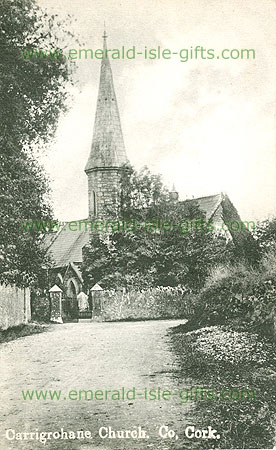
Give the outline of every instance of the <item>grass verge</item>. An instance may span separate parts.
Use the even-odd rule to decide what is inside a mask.
[[[185,379],[193,385],[201,386],[217,392],[224,390],[247,389],[256,391],[255,399],[224,400],[217,398],[209,400],[205,398],[193,402],[193,414],[197,419],[197,427],[209,425],[220,431],[221,439],[214,441],[209,440],[201,441],[201,448],[256,448],[274,448],[275,438],[275,412],[276,398],[275,394],[276,376],[276,366],[275,349],[273,343],[266,339],[262,339],[259,335],[244,331],[237,331],[228,326],[211,326],[187,332],[184,327],[176,327],[171,329],[172,346],[180,362],[181,372],[178,379]]]
[[[0,330],[0,344],[6,342],[20,338],[26,336],[40,333],[48,330],[49,326],[45,324],[41,324],[33,322],[32,323],[24,324],[19,325],[15,327],[12,327],[6,330]]]

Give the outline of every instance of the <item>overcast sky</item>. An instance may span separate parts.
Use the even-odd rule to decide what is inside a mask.
[[[113,75],[127,153],[130,161],[137,169],[146,164],[154,173],[161,173],[169,187],[174,183],[182,199],[214,194],[222,191],[227,193],[237,208],[243,220],[262,219],[276,214],[276,149],[275,126],[276,86],[276,3],[271,0],[46,0],[38,0],[40,5],[47,8],[49,12],[61,15],[72,14],[76,20],[73,26],[88,49],[102,48],[103,24],[105,20],[108,37],[108,48],[135,47],[142,51],[146,47],[155,48],[159,45],[172,51],[199,46],[219,52],[224,48],[255,49],[256,58],[248,60],[199,59],[182,62],[176,55],[170,60],[145,60],[142,56],[133,60],[111,60]],[[87,217],[87,181],[84,169],[90,151],[100,71],[100,60],[77,60],[76,87],[72,89],[73,98],[71,110],[60,121],[56,139],[50,147],[44,164],[52,180],[53,200],[56,216],[61,220],[73,220]],[[73,39],[70,47],[79,49],[79,45]]]

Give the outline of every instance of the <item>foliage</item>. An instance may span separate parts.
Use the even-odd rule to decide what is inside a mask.
[[[146,288],[157,286],[176,286],[180,285],[197,290],[202,287],[210,269],[215,263],[221,262],[230,257],[232,253],[232,243],[227,244],[222,236],[215,236],[210,228],[188,230],[183,226],[187,223],[203,220],[204,216],[197,206],[191,203],[174,202],[163,185],[160,178],[152,174],[145,168],[138,174],[131,168],[124,173],[122,184],[122,217],[125,221],[132,219],[137,221],[135,230],[123,230],[111,232],[107,235],[94,233],[90,243],[84,251],[84,259],[82,271],[87,288],[98,282],[105,288],[124,287],[128,289],[141,287]],[[169,226],[163,226],[166,222]]]
[[[176,286],[180,284],[195,290],[202,286],[208,273],[208,269],[216,262],[222,260],[228,251],[225,241],[216,237],[210,233],[183,234],[175,230],[158,233],[153,233],[143,230],[139,230],[135,232],[112,232],[107,239],[101,235],[94,234],[92,243],[84,251],[83,277],[87,285],[91,286],[98,281],[104,288],[119,287],[134,288],[141,287],[146,288],[156,286]]]
[[[66,100],[68,96],[65,83],[70,80],[70,70],[66,59],[49,57],[43,58],[24,58],[21,50],[37,48],[57,49],[61,36],[66,36],[65,24],[57,21],[56,16],[50,16],[38,7],[34,0],[0,0],[0,44],[2,49],[0,62],[1,80],[1,101],[0,118],[2,129],[2,139],[9,139],[11,146],[46,142],[53,137],[57,124],[57,118],[62,110],[66,110]],[[8,148],[6,152],[11,153],[12,148]]]
[[[259,243],[259,245],[263,252],[275,251],[276,249],[276,217],[274,217],[274,218],[260,222],[256,228],[255,232],[254,233],[255,240]]]
[[[274,252],[269,252],[264,254],[258,268],[256,269],[250,267],[244,263],[239,263],[232,266],[223,264],[212,269],[204,287],[198,297],[198,304],[194,314],[186,326],[186,330],[197,328],[208,325],[227,324],[246,326],[247,329],[256,330],[268,336],[274,336],[274,319],[276,315],[276,256]]]
[[[212,417],[212,427],[220,431],[221,439],[215,442],[207,441],[202,441],[202,448],[272,448],[274,439],[275,388],[276,370],[275,352],[272,343],[255,334],[247,332],[237,332],[226,326],[214,326],[186,333],[179,327],[174,328],[171,335],[172,347],[178,358],[181,368],[180,377],[191,378],[193,385],[205,387],[218,393],[224,390],[255,390],[255,399],[251,397],[235,400],[224,400],[216,396],[212,401],[204,400],[196,402],[193,409],[199,427],[206,425],[206,417]]]
[[[137,172],[133,167],[128,165],[121,173],[121,205],[120,205],[123,217],[127,220],[135,218],[139,220],[155,218],[161,215],[164,217],[164,209],[168,208],[170,204],[170,194],[167,188],[163,184],[161,176],[159,175],[152,174],[146,166],[142,168],[140,172]],[[171,214],[171,207],[167,214],[172,219]]]
[[[1,50],[0,69],[0,94],[1,98],[0,115],[1,130],[0,141],[0,173],[1,185],[0,189],[1,203],[0,221],[1,225],[0,254],[0,281],[20,285],[30,285],[37,282],[44,258],[41,244],[42,234],[36,231],[26,233],[21,226],[21,221],[32,220],[51,220],[48,181],[36,158],[37,148],[41,149],[54,134],[60,112],[67,109],[67,84],[70,80],[71,70],[66,59],[52,58],[23,58],[21,49],[35,47],[56,49],[61,36],[66,36],[65,24],[57,21],[56,16],[49,16],[40,9],[33,0],[0,0],[0,46]]]

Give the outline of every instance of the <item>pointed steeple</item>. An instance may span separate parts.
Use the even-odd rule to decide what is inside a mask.
[[[107,35],[104,28],[103,43],[103,58],[101,64],[100,82],[99,87],[93,135],[92,145],[89,158],[85,168],[85,172],[99,168],[104,168],[121,167],[128,162],[123,138],[118,107],[114,88],[112,72],[107,52],[107,44],[106,46]]]

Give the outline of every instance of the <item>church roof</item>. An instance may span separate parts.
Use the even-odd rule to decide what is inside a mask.
[[[59,231],[54,233],[52,231],[45,236],[44,245],[46,249],[46,254],[52,257],[55,267],[62,267],[66,266],[70,263],[82,263],[82,249],[89,241],[89,233],[84,230],[69,231],[66,222]]]
[[[198,206],[201,211],[204,212],[206,219],[209,220],[212,218],[216,211],[223,201],[225,197],[225,194],[221,193],[213,195],[204,197],[202,197],[193,199],[189,199],[182,202],[180,203],[188,203],[193,204],[196,206]]]
[[[101,64],[100,82],[99,87],[94,126],[93,137],[90,155],[85,168],[86,172],[96,168],[116,167],[120,167],[128,163],[124,142],[116,96],[114,86],[112,72],[110,62],[106,50],[106,35],[104,32],[104,44],[103,48],[104,54]]]
[[[51,256],[54,262],[54,267],[62,267],[66,266],[70,263],[80,264],[82,261],[82,249],[89,241],[89,237],[90,233],[84,229],[76,231],[69,231],[67,224],[67,221],[57,233],[48,233],[45,237],[45,245],[47,250],[47,254]],[[237,211],[230,201],[227,195],[221,193],[209,196],[186,200],[181,203],[189,202],[199,207],[202,212],[204,213],[207,220],[219,221],[221,215],[225,216],[227,210],[233,220],[240,220]]]

